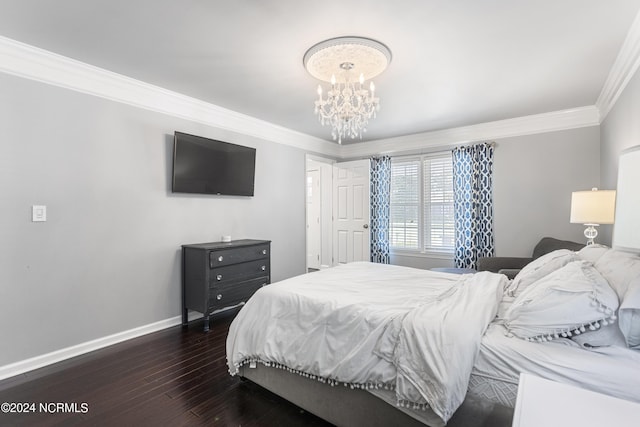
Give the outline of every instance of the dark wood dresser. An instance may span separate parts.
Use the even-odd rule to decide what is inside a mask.
[[[183,261],[182,280],[182,295],[183,301],[182,326],[188,325],[188,309],[204,313],[204,332],[209,331],[209,316],[215,312],[246,302],[258,289],[270,283],[270,241],[245,239],[228,242],[219,242],[183,245],[182,250]]]

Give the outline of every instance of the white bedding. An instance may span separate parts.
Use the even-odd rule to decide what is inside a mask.
[[[517,385],[520,372],[530,373],[539,377],[574,385],[587,389],[640,403],[640,352],[619,346],[601,347],[588,350],[569,339],[561,339],[543,343],[531,342],[505,336],[507,330],[501,325],[496,323],[491,325],[485,334],[480,351],[473,369],[473,377],[483,377]],[[617,324],[606,327],[617,327]]]
[[[470,374],[486,327],[495,316],[506,280],[505,276],[489,273],[458,275],[370,263],[353,263],[289,279],[263,288],[247,302],[231,325],[227,342],[227,355],[230,373],[235,375],[240,365],[257,362],[287,369],[315,379],[362,388],[394,388],[399,404],[416,408],[429,407],[446,422],[464,399]]]

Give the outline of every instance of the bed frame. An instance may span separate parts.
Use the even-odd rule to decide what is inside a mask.
[[[310,412],[337,426],[359,427],[416,426],[424,427],[425,423],[413,417],[406,412],[366,391],[359,389],[352,389],[342,386],[332,386],[280,369],[267,367],[258,363],[254,369],[246,365],[240,368],[239,375],[259,385]],[[468,394],[466,399],[446,425],[450,427],[508,427],[512,425],[513,409]],[[444,426],[443,421],[432,412],[424,411],[427,425],[434,427]]]

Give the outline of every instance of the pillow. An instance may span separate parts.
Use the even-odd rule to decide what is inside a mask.
[[[578,258],[584,260],[589,261],[595,264],[598,259],[611,248],[604,245],[596,244],[592,244],[586,246],[577,252]]]
[[[627,289],[629,289],[631,281],[640,276],[640,256],[634,254],[613,249],[610,249],[598,259],[594,265],[603,277],[608,281],[610,285],[616,292],[620,301],[624,300]]]
[[[533,283],[552,272],[577,259],[576,253],[567,249],[561,249],[546,254],[536,259],[525,266],[516,276],[506,290],[507,294],[511,296],[515,296],[520,292]]]
[[[619,305],[617,295],[607,282],[589,262],[581,260],[572,262],[540,279],[520,293],[506,312],[504,322],[510,334],[531,341],[546,341],[561,337],[569,337],[589,330],[593,331],[616,320],[615,312]]]
[[[613,346],[626,348],[627,344],[625,338],[620,329],[616,324],[610,324],[612,325],[601,327],[594,331],[587,330],[586,333],[582,333],[578,335],[574,335],[571,339],[579,344],[583,347],[589,349],[593,348]],[[617,316],[620,320],[620,315]]]
[[[636,277],[631,283],[627,291],[619,310],[619,328],[624,336],[627,346],[634,349],[640,350],[640,277]]]

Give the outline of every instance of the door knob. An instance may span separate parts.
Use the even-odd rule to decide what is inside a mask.
[[[368,229],[369,227],[369,225],[368,224],[364,224],[363,227],[364,229]]]

